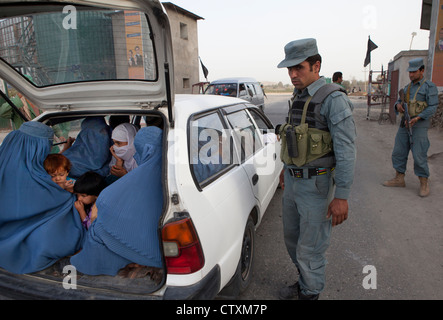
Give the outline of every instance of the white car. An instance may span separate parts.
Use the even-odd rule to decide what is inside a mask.
[[[265,109],[265,105],[264,94],[261,86],[255,79],[251,78],[224,78],[226,79],[221,79],[211,82],[205,91],[205,94],[220,95],[224,96],[237,97],[247,101],[259,107],[263,112]]]
[[[1,1],[0,3],[0,28],[7,30],[8,23],[15,32],[15,44],[0,42],[0,78],[21,93],[29,103],[43,112],[34,119],[56,128],[63,124],[70,124],[65,136],[75,137],[79,130],[79,123],[85,118],[95,116],[129,115],[131,122],[141,127],[155,123],[163,129],[163,211],[159,222],[158,235],[164,256],[162,279],[154,282],[147,277],[135,280],[109,276],[93,276],[83,275],[78,278],[76,290],[68,290],[63,286],[66,275],[55,272],[56,266],[30,274],[20,274],[0,269],[0,296],[25,298],[82,299],[103,298],[136,299],[212,299],[224,289],[236,295],[246,288],[251,278],[254,257],[255,233],[277,188],[282,165],[280,158],[280,143],[274,133],[273,125],[257,107],[240,99],[206,95],[174,95],[172,43],[168,17],[158,0],[71,1],[68,7],[64,1]],[[138,59],[128,52],[134,45],[139,47],[142,65],[134,65]],[[138,36],[139,42],[132,42]]]

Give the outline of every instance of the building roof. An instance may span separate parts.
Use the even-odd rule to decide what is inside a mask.
[[[400,52],[392,59],[395,61],[401,58],[402,57],[410,57],[427,56],[428,54],[428,50],[405,50]]]
[[[190,17],[193,19],[198,20],[203,20],[205,19],[189,11],[174,4],[170,2],[162,2],[162,3],[166,9],[174,10],[177,12]]]
[[[420,29],[426,30],[430,30],[431,25],[432,7],[432,0],[422,0],[422,9],[420,25]]]

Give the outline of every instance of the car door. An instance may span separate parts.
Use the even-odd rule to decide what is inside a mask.
[[[178,178],[182,183],[180,193],[182,198],[187,204],[187,209],[191,215],[202,243],[205,259],[208,265],[220,265],[222,286],[228,282],[234,273],[240,257],[244,230],[248,217],[255,205],[255,198],[248,182],[248,176],[239,164],[238,156],[232,146],[231,131],[227,126],[221,113],[217,109],[190,117],[188,128],[189,152],[189,166],[195,187],[182,182],[186,180],[186,171],[180,170]]]
[[[258,105],[258,99],[256,91],[254,87],[253,83],[248,83],[246,84],[247,88],[247,91],[248,93],[251,98],[250,102],[254,105]]]
[[[264,108],[264,94],[262,89],[259,83],[254,83],[254,86],[256,94],[256,103],[255,105],[259,106],[262,110],[263,112]]]
[[[253,101],[252,100],[252,98],[248,91],[248,88],[246,83],[239,83],[238,89],[239,91],[239,98],[240,98],[249,102]]]
[[[281,166],[278,155],[279,149],[279,144],[275,138],[272,143],[264,139],[265,135],[269,135],[273,134],[271,126],[268,121],[266,133],[261,133],[253,117],[260,117],[258,113],[251,114],[246,108],[239,110],[235,110],[227,115],[228,122],[232,127],[234,131],[234,139],[236,146],[239,151],[241,164],[248,176],[250,184],[261,209],[261,215],[263,214],[273,196],[278,183],[278,174],[281,170]],[[262,124],[267,123],[261,118]]]

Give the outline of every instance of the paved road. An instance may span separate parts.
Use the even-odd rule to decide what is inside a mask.
[[[349,219],[343,224],[333,229],[331,245],[327,253],[328,262],[326,287],[319,299],[326,300],[362,299],[366,300],[393,299],[443,299],[443,175],[443,132],[434,129],[430,131],[431,148],[429,153],[431,176],[431,195],[425,199],[418,197],[418,179],[413,174],[412,156],[410,158],[406,180],[407,188],[393,189],[384,187],[380,184],[393,174],[390,158],[397,126],[388,124],[379,125],[377,121],[379,110],[375,109],[371,110],[370,119],[366,121],[366,100],[353,99],[355,107],[354,116],[358,132],[358,156],[354,186],[351,194]],[[280,288],[296,281],[296,271],[286,251],[282,234],[281,209],[281,189],[277,191],[257,232],[256,260],[254,279],[250,286],[240,299],[252,299],[275,300]],[[267,103],[266,113],[275,124],[282,122],[288,107],[287,100],[289,96],[270,96]]]

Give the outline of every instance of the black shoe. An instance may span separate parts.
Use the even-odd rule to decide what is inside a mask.
[[[298,300],[318,300],[319,298],[319,294],[309,295],[302,294],[299,290],[298,295]]]
[[[297,299],[299,296],[300,289],[299,288],[299,284],[297,281],[296,283],[290,286],[285,287],[279,290],[279,299],[282,300],[288,300]]]

